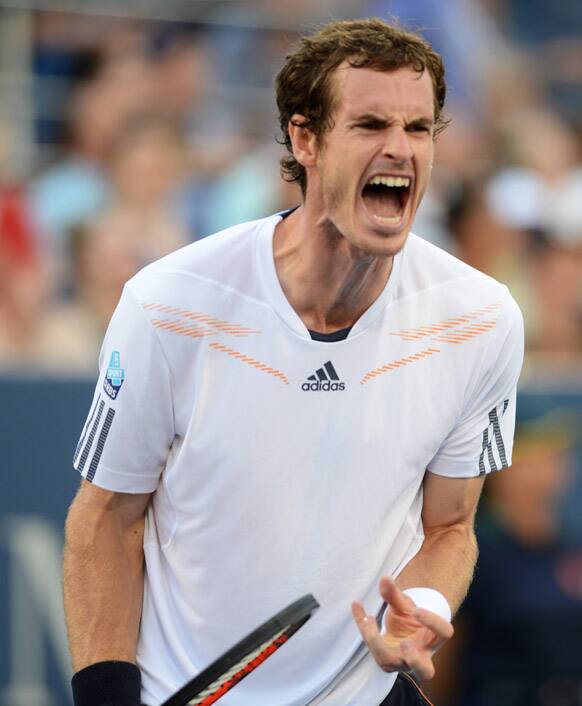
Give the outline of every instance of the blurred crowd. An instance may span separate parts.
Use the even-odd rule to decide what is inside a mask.
[[[28,12],[32,90],[30,129],[35,148],[30,173],[15,180],[3,165],[2,153],[10,139],[10,124],[0,124],[0,370],[94,374],[100,340],[124,282],[142,266],[176,248],[238,222],[266,215],[299,202],[299,192],[278,177],[279,147],[271,81],[298,32],[325,18],[362,15],[394,17],[423,32],[445,56],[450,84],[448,110],[452,123],[439,140],[433,184],[417,218],[416,231],[508,285],[525,313],[529,359],[558,360],[562,369],[579,365],[582,351],[582,47],[582,9],[572,0],[561,13],[542,0],[535,0],[535,13],[525,0],[372,0],[365,2],[330,0],[318,4],[317,16],[310,3],[255,0],[242,8],[219,2],[192,21],[160,21],[43,11]],[[15,11],[0,10],[0,20]]]
[[[235,223],[267,215],[300,202],[299,190],[281,180],[272,82],[289,46],[300,33],[327,19],[360,16],[394,17],[422,31],[444,56],[448,68],[450,125],[439,138],[432,184],[418,214],[414,231],[508,285],[525,314],[527,357],[524,381],[546,374],[569,381],[582,380],[582,3],[578,0],[440,0],[251,0],[247,3],[191,1],[192,16],[178,21],[59,12],[0,10],[0,27],[26,13],[31,115],[0,118],[0,374],[95,375],[101,339],[125,281],[146,264],[175,249]],[[458,636],[443,653],[432,693],[449,706],[578,706],[582,705],[582,532],[579,509],[570,510],[571,532],[564,531],[565,498],[582,496],[576,425],[545,418],[518,426],[514,469],[490,480],[479,524],[482,552],[475,585],[457,625]],[[18,120],[26,121],[33,150],[29,172],[15,176],[8,159]]]

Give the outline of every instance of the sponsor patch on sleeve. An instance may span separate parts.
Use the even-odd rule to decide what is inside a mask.
[[[120,363],[120,355],[119,351],[113,351],[111,355],[109,365],[107,369],[103,384],[104,390],[109,397],[114,400],[117,398],[125,378],[125,372]]]

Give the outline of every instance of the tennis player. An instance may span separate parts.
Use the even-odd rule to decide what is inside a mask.
[[[331,23],[298,44],[277,77],[277,98],[284,141],[290,153],[282,162],[284,176],[299,183],[304,197],[296,209],[232,228],[180,250],[145,268],[127,283],[102,347],[100,379],[74,460],[84,480],[69,513],[66,530],[65,597],[76,706],[156,706],[263,620],[304,593],[313,592],[322,608],[282,649],[223,698],[224,706],[391,706],[427,704],[410,675],[422,680],[434,676],[433,654],[453,633],[451,619],[466,594],[478,553],[472,523],[485,475],[510,465],[517,381],[522,362],[523,332],[521,313],[505,287],[411,233],[414,216],[429,183],[436,134],[444,127],[445,82],[442,60],[422,38],[375,19]]]

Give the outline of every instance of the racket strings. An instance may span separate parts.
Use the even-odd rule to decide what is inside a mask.
[[[287,633],[293,626],[284,628],[274,636],[264,642],[242,660],[236,663],[227,671],[201,692],[192,700],[188,702],[188,706],[210,706],[216,699],[208,700],[215,696],[217,697],[222,695],[222,690],[227,691],[245,676],[249,673],[273,652],[278,649],[280,645],[284,643],[288,637]],[[252,664],[256,659],[257,665]]]

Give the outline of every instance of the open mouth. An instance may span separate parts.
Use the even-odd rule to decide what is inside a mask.
[[[410,196],[411,182],[409,177],[378,175],[371,178],[365,185],[362,191],[362,198],[368,211],[376,221],[384,225],[395,225],[400,223]]]

